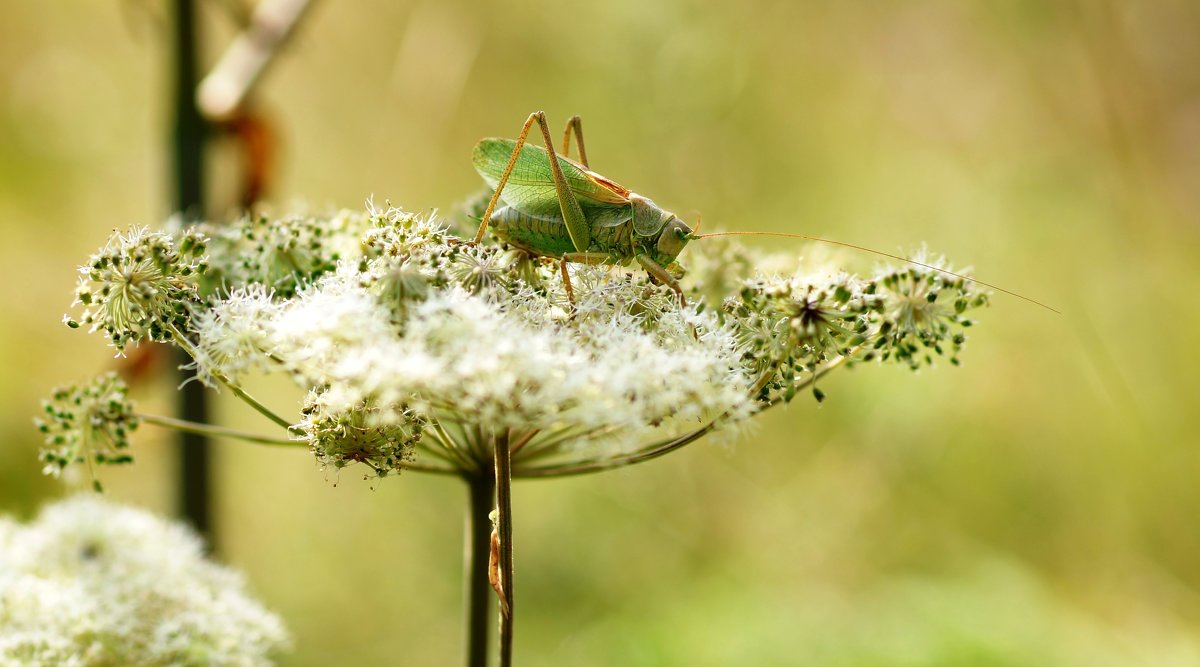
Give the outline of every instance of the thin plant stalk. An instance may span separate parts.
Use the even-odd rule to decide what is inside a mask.
[[[150,414],[138,413],[134,415],[146,423],[167,428],[171,428],[184,433],[196,434],[208,437],[229,438],[267,446],[308,448],[307,444],[300,440],[260,435],[229,428]],[[400,466],[405,470],[444,475],[460,475],[460,470],[456,468],[405,461]]]
[[[495,484],[491,469],[463,476],[468,490],[464,550],[464,584],[467,638],[465,667],[487,667],[490,647],[491,603],[493,594],[488,574],[491,545],[492,524],[489,517],[493,504]]]
[[[501,586],[502,603],[500,607],[499,624],[500,667],[510,667],[512,663],[514,609],[513,555],[511,503],[511,457],[509,435],[506,430],[494,436],[494,452],[497,505],[497,531],[499,535],[499,579]]]
[[[211,376],[223,385],[230,389],[237,397],[262,415],[290,432],[293,425],[287,420],[277,414],[255,399],[236,384],[219,372],[210,372]],[[192,359],[196,359],[198,355],[193,345],[178,329],[171,327],[172,336],[176,343]]]
[[[167,428],[171,428],[184,433],[191,433],[205,436],[230,438],[257,444],[277,446],[306,447],[305,443],[299,440],[254,434],[230,428],[149,414],[137,413],[137,417],[146,423]]]
[[[188,220],[200,219],[204,214],[204,150],[206,127],[193,99],[198,81],[199,23],[194,0],[177,0],[174,4],[174,63],[174,124],[172,140],[174,176],[172,199],[176,209]],[[178,473],[179,478],[178,500],[181,512],[205,538],[210,548],[215,548],[215,528],[213,524],[211,493],[212,482],[211,447],[206,437],[198,433],[180,432],[181,451]],[[207,423],[210,419],[208,397],[199,383],[185,382],[178,395],[178,412],[182,419]],[[182,379],[187,380],[191,374],[181,370]]]

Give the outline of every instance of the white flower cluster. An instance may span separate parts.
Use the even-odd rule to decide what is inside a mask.
[[[688,433],[703,434],[794,396],[801,387],[815,387],[816,378],[840,364],[875,358],[917,367],[946,352],[953,362],[963,341],[964,311],[987,302],[972,282],[923,266],[904,266],[864,280],[837,270],[799,277],[795,261],[773,262],[727,240],[693,242],[686,259],[694,268],[682,278],[689,307],[639,269],[568,264],[570,291],[556,261],[495,244],[476,245],[456,236],[434,218],[371,205],[365,213],[248,219],[229,226],[205,225],[210,239],[195,241],[195,231],[178,232],[180,249],[210,248],[204,276],[196,281],[195,303],[172,310],[182,318],[175,341],[187,350],[202,381],[235,386],[249,373],[287,372],[307,394],[299,421],[291,422],[291,435],[304,439],[322,464],[336,468],[361,462],[379,476],[411,466],[454,472],[490,466],[491,438],[514,438],[513,474],[546,473],[550,465],[636,458]],[[122,237],[96,266],[130,266],[139,261],[118,251],[142,246]],[[156,253],[173,258],[171,245],[155,235]]]
[[[45,508],[35,522],[24,526],[0,517],[0,665],[83,667],[117,665],[252,666],[273,664],[270,655],[287,646],[288,638],[280,619],[247,595],[242,578],[233,571],[203,559],[200,540],[185,527],[170,523],[140,510],[114,505],[95,495],[81,495]]]
[[[233,290],[192,321],[197,337],[197,365],[204,374],[237,378],[247,370],[273,367],[291,373],[301,386],[315,389],[300,427],[315,440],[316,422],[336,421],[344,433],[350,420],[335,417],[372,406],[370,419],[353,427],[361,429],[436,419],[441,427],[503,429],[602,436],[608,446],[634,442],[667,423],[698,425],[704,417],[745,415],[753,409],[746,390],[751,381],[738,359],[736,336],[711,313],[679,308],[669,291],[629,272],[603,267],[571,267],[579,302],[572,308],[553,264],[512,257],[494,247],[464,248],[431,220],[388,212],[366,241],[379,250],[366,261],[344,262],[288,299],[278,299],[263,285]]]
[[[322,281],[293,304],[285,304],[275,324],[276,355],[289,361],[306,384],[326,386],[321,402],[329,411],[343,411],[369,398],[386,405],[405,404],[421,411],[493,428],[557,429],[570,426],[584,430],[637,432],[670,417],[694,421],[715,410],[730,410],[745,402],[745,380],[734,356],[734,338],[711,318],[676,310],[672,326],[646,331],[638,317],[616,310],[571,321],[558,309],[539,308],[545,300],[515,298],[508,303],[479,298],[454,285],[434,292],[411,308],[402,331],[392,327],[368,292],[339,276]],[[689,319],[705,334],[693,340]]]

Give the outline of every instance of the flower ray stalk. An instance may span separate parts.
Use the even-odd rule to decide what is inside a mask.
[[[530,442],[520,449],[520,457],[514,456],[517,461],[522,464],[556,455],[562,452],[564,446],[574,442],[588,441],[602,438],[605,434],[610,434],[617,429],[611,428],[597,428],[585,431],[577,431],[568,429],[558,433],[547,434],[544,440]]]
[[[218,371],[210,370],[209,375],[231,390],[232,393],[255,410],[276,424],[290,432],[294,430],[293,424],[277,414],[255,399],[235,383]],[[176,344],[194,359],[198,358],[195,348],[178,329],[173,326],[170,329]]]
[[[445,428],[441,420],[435,418],[432,422],[433,432],[433,436],[443,447],[446,451],[450,452],[465,470],[473,470],[483,473],[484,469],[479,460],[468,457],[467,454],[453,437]]]
[[[177,431],[194,433],[221,438],[228,438],[256,444],[292,447],[302,447],[306,446],[303,442],[289,438],[282,438],[255,434],[216,425],[206,424],[168,417],[142,413],[135,413],[136,416],[146,423],[173,429]]]
[[[512,445],[510,452],[514,456],[526,446],[531,441],[537,436],[540,430],[534,429],[527,432]]]
[[[515,476],[522,478],[540,478],[578,475],[604,471],[648,461],[665,455],[692,443],[720,427],[722,420],[728,418],[729,414],[723,414],[698,429],[671,439],[660,441],[624,457],[584,460],[557,465],[538,467],[527,467],[516,470]],[[808,378],[797,383],[797,389],[809,387],[826,374],[850,360],[862,346],[858,346],[839,358],[828,364]],[[752,389],[752,393],[758,393],[774,370],[769,373],[764,373]],[[777,405],[780,401],[774,401],[762,407],[760,411]]]

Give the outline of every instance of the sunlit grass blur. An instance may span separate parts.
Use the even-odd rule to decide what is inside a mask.
[[[480,186],[468,156],[480,136],[513,136],[528,112],[545,108],[555,126],[581,113],[592,167],[705,227],[815,234],[894,252],[927,245],[988,280],[1057,306],[1061,317],[1000,294],[980,319],[960,367],[919,373],[863,367],[828,381],[824,405],[801,399],[730,444],[701,443],[650,465],[585,478],[517,484],[514,497],[518,598],[517,657],[526,665],[1200,665],[1200,353],[1195,344],[1200,322],[1200,5],[1190,1],[705,3],[620,0],[586,4],[428,2],[318,3],[258,99],[281,142],[271,200],[357,208],[371,194],[413,210],[448,209]],[[168,79],[163,2],[6,3],[0,10],[0,302],[0,509],[24,514],[67,489],[40,475],[31,418],[51,385],[88,376],[112,363],[102,341],[61,326],[79,263],[117,226],[155,223],[168,216]],[[368,485],[351,473],[332,479],[305,454],[219,444],[220,556],[246,571],[259,597],[282,614],[298,639],[284,665],[439,665],[460,662],[462,489],[458,482],[409,474]],[[105,477],[112,496],[169,512],[172,507],[174,454],[169,436],[148,428],[138,436],[135,467]],[[205,4],[209,64],[232,31],[220,1]],[[137,399],[168,411],[173,387],[166,379],[139,388]],[[221,153],[214,205],[231,202],[231,155]],[[253,424],[247,409],[221,396],[222,419]],[[295,392],[260,388],[282,412],[297,405]],[[869,271],[871,256],[843,255],[843,261]]]

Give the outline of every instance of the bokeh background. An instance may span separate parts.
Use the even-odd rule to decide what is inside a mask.
[[[1200,336],[1200,5],[1191,0],[919,0],[907,3],[611,0],[599,3],[421,1],[318,2],[258,96],[281,144],[271,200],[359,208],[370,194],[414,210],[448,209],[479,186],[468,155],[480,136],[513,135],[528,112],[544,107],[557,127],[572,113],[583,114],[593,167],[707,227],[813,233],[895,252],[926,244],[987,279],[1059,306],[1060,317],[1001,294],[981,316],[961,366],[920,372],[865,367],[831,376],[824,405],[800,399],[729,443],[701,443],[651,464],[585,478],[519,483],[515,494],[518,594],[517,656],[524,665],[1167,666],[1200,664]],[[69,488],[40,476],[31,417],[52,384],[87,377],[113,363],[101,340],[62,327],[77,266],[117,227],[156,223],[169,215],[169,35],[162,1],[65,1],[0,5],[0,509],[24,516]],[[461,662],[462,484],[413,474],[372,484],[323,475],[306,454],[218,444],[220,557],[245,571],[259,595],[286,618],[298,641],[283,665],[441,665]],[[105,476],[112,496],[170,513],[175,451],[168,435],[148,428],[140,434],[135,467]],[[204,2],[204,63],[213,63],[230,37],[238,0]],[[141,404],[168,411],[174,384],[166,378],[139,389]],[[221,396],[224,421],[254,425],[249,411]],[[273,406],[288,410],[297,396],[264,384]],[[214,201],[234,164],[219,153]],[[869,271],[873,257],[847,255],[848,264]]]

